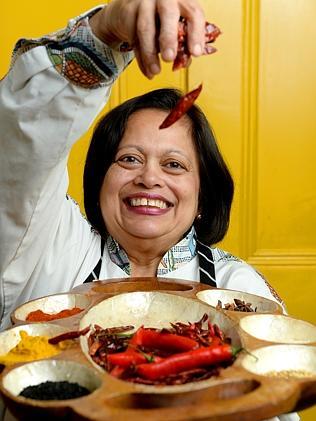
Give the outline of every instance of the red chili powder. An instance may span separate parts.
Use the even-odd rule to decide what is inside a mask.
[[[75,307],[71,309],[65,309],[59,312],[54,314],[50,314],[46,313],[41,310],[39,310],[33,311],[28,314],[26,318],[27,321],[49,321],[63,318],[71,316],[79,313],[84,310],[83,309],[76,307]]]

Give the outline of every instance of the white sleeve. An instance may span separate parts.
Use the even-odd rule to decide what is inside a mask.
[[[132,59],[132,54],[112,50],[95,38],[91,31],[88,19],[97,9],[70,21],[66,29],[37,40],[20,40],[15,49],[12,68],[0,84],[0,294],[0,321],[7,311],[14,299],[23,289],[22,281],[14,278],[12,264],[24,254],[29,255],[29,250],[33,249],[32,260],[27,262],[30,276],[38,264],[39,254],[43,254],[58,231],[58,227],[61,223],[61,213],[66,206],[66,193],[68,185],[67,159],[71,146],[87,130],[106,103],[110,93],[111,86],[120,73]],[[63,252],[65,245],[59,238],[59,253]],[[66,232],[64,236],[65,241],[71,240]],[[23,282],[28,283],[27,277]]]
[[[260,296],[273,300],[285,307],[283,302],[275,290],[257,270],[242,260],[220,249],[213,249],[215,271],[217,287],[241,291]]]

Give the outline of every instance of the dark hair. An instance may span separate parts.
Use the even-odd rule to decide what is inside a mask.
[[[87,218],[92,225],[102,236],[106,236],[106,229],[99,204],[99,196],[105,175],[114,160],[119,144],[124,134],[128,119],[134,112],[148,108],[169,111],[175,106],[182,94],[176,89],[158,89],[129,100],[118,106],[102,117],[95,129],[87,155],[84,172],[84,201]],[[196,219],[194,224],[199,240],[209,245],[219,242],[226,234],[229,224],[230,212],[234,188],[233,180],[216,143],[212,130],[205,116],[197,106],[193,105],[187,113],[191,121],[193,138],[199,159],[200,185],[199,210],[201,214],[201,219]]]

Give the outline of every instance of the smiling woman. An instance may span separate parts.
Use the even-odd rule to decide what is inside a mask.
[[[185,118],[181,120],[167,131],[162,132],[159,128],[159,123],[166,113],[158,110],[148,109],[134,114],[129,118],[126,129],[113,162],[107,172],[102,185],[100,197],[100,205],[107,232],[119,242],[127,253],[131,261],[131,276],[156,276],[156,269],[161,259],[168,249],[179,241],[192,225],[198,213],[199,181],[199,165],[192,139],[190,128]],[[150,267],[137,265],[137,261],[146,261],[146,255],[156,256],[150,260]],[[135,237],[138,238],[138,250],[135,249]],[[161,96],[168,94],[161,91]]]
[[[229,214],[233,192],[233,184],[228,171],[220,155],[210,128],[203,114],[194,106],[187,115],[167,130],[159,130],[160,123],[179,98],[181,93],[170,89],[161,89],[130,100],[113,110],[99,123],[92,140],[85,167],[85,206],[88,218],[94,227],[105,237],[109,234],[118,241],[132,261],[130,273],[134,276],[156,276],[157,268],[164,254],[182,238],[190,229],[195,221],[200,240],[216,243],[223,237],[228,226]],[[212,168],[213,177],[208,177],[205,168]],[[147,256],[151,256],[150,267],[146,264]],[[213,179],[218,179],[219,183],[213,186]],[[137,248],[135,248],[135,238],[137,238]],[[200,175],[204,182],[200,183]],[[136,261],[145,263],[138,265]],[[208,230],[202,227],[208,225]]]
[[[191,226],[198,212],[199,180],[199,166],[192,140],[186,122],[181,121],[173,126],[171,130],[162,133],[158,128],[159,122],[165,113],[149,109],[138,112],[131,116],[127,124],[126,130],[118,149],[115,160],[107,172],[101,189],[100,200],[101,211],[108,233],[118,241],[126,251],[130,258],[133,254],[135,238],[143,239],[139,257],[134,256],[134,260],[144,259],[145,250],[156,257],[158,263],[169,248],[176,243]],[[143,274],[132,264],[131,276],[156,276],[156,267],[151,272],[145,266]]]
[[[46,295],[68,291],[86,281],[126,277],[153,276],[185,279],[220,287],[241,290],[277,300],[277,295],[250,265],[213,246],[224,237],[228,228],[233,189],[232,179],[215,141],[212,131],[202,111],[194,105],[178,122],[163,130],[159,130],[162,121],[179,100],[181,93],[172,89],[160,89],[132,99],[120,105],[101,119],[95,130],[87,156],[84,178],[85,207],[88,221],[81,215],[79,207],[67,196],[68,177],[66,167],[69,151],[78,138],[88,129],[92,121],[108,100],[113,83],[133,58],[133,52],[125,48],[127,42],[134,46],[137,62],[142,72],[150,79],[159,71],[159,57],[172,62],[175,58],[178,24],[180,15],[187,19],[189,27],[187,45],[192,56],[199,56],[205,49],[205,16],[197,2],[190,0],[175,0],[165,9],[165,1],[113,0],[107,8],[98,7],[70,21],[67,29],[36,40],[22,40],[17,43],[10,73],[1,81],[0,104],[1,143],[0,170],[0,259],[1,289],[0,312],[2,327],[8,325],[10,312],[21,303]],[[142,32],[142,18],[153,22],[149,32]],[[154,24],[157,12],[161,22],[160,33]],[[160,56],[156,48],[159,41]]]

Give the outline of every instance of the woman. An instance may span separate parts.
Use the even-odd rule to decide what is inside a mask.
[[[94,133],[86,161],[84,178],[85,208],[89,222],[107,242],[107,249],[120,247],[126,264],[122,269],[130,276],[151,276],[164,275],[175,271],[174,267],[180,265],[173,246],[183,239],[181,247],[187,247],[188,255],[182,254],[184,270],[180,276],[188,277],[188,263],[194,255],[196,238],[195,229],[200,242],[198,248],[204,247],[201,242],[214,245],[224,237],[229,223],[229,215],[233,192],[233,183],[228,170],[220,154],[208,123],[201,111],[194,105],[185,116],[166,130],[159,130],[159,126],[166,115],[175,105],[180,97],[180,92],[170,89],[160,89],[132,99],[117,107],[105,116],[99,123]],[[207,283],[214,284],[214,276],[209,272],[201,274]],[[212,168],[212,177],[208,175]]]
[[[226,234],[234,185],[203,114],[195,107],[184,117],[168,129],[158,130],[159,125],[180,96],[174,90],[162,90],[128,101],[103,119],[96,130],[88,155],[85,173],[85,206],[91,225],[82,217],[76,204],[66,196],[68,180],[66,168],[67,156],[72,145],[87,129],[108,98],[111,85],[133,57],[132,52],[121,52],[121,41],[133,44],[140,69],[149,79],[160,71],[155,24],[156,12],[160,18],[159,49],[164,60],[174,60],[177,40],[177,24],[180,14],[187,19],[190,26],[188,44],[192,54],[198,56],[203,51],[205,18],[200,7],[190,0],[163,1],[115,0],[105,9],[97,8],[71,21],[65,30],[38,40],[22,40],[17,45],[11,70],[1,84],[0,101],[1,113],[0,230],[1,328],[8,326],[10,313],[17,305],[40,296],[66,291],[88,280],[133,276],[161,276],[201,281],[222,287],[247,291],[273,299],[268,286],[253,268],[221,250],[211,249],[204,244],[215,244]]]
[[[66,291],[86,281],[131,276],[161,276],[199,281],[215,286],[243,290],[274,299],[273,292],[253,268],[229,254],[205,244],[214,244],[223,238],[228,228],[230,208],[233,194],[233,181],[218,149],[210,128],[202,112],[196,106],[170,128],[159,131],[159,125],[181,95],[176,90],[158,90],[130,100],[110,112],[97,126],[89,149],[84,176],[85,206],[89,222],[83,218],[77,205],[66,195],[68,180],[66,165],[70,147],[87,129],[107,101],[112,83],[133,58],[132,52],[120,52],[121,41],[132,44],[141,71],[149,78],[160,72],[158,49],[165,61],[174,61],[177,44],[177,24],[181,13],[189,23],[188,45],[192,55],[199,56],[204,48],[204,16],[202,10],[194,0],[115,0],[105,9],[97,8],[71,21],[65,30],[38,40],[22,40],[17,44],[11,69],[0,85],[0,122],[2,129],[0,163],[0,297],[1,328],[8,326],[10,312],[21,303],[45,295]],[[157,12],[160,20],[159,50],[155,23]],[[282,419],[297,419],[296,414]]]

